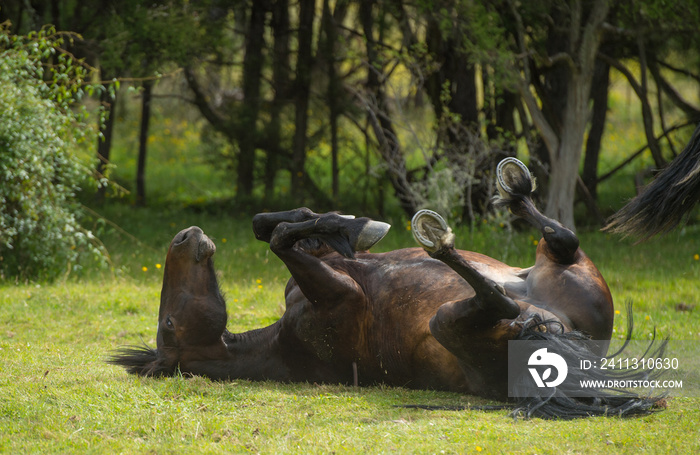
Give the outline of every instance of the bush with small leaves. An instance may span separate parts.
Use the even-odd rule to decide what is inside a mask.
[[[0,279],[33,280],[49,280],[77,269],[86,264],[103,264],[107,253],[90,231],[80,225],[81,207],[75,197],[81,185],[89,181],[93,164],[85,147],[96,140],[95,133],[86,123],[87,110],[75,107],[87,86],[84,82],[88,71],[60,49],[64,37],[50,28],[25,36],[12,36],[6,26],[0,28]]]

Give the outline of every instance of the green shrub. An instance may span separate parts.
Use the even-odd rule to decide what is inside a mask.
[[[22,280],[51,279],[74,270],[87,260],[103,262],[107,255],[90,231],[79,225],[80,206],[76,200],[76,194],[91,172],[91,163],[82,147],[96,141],[95,133],[86,125],[87,113],[85,109],[72,109],[83,94],[87,71],[59,49],[63,39],[50,28],[25,36],[12,36],[4,26],[0,31],[0,279],[14,278]]]

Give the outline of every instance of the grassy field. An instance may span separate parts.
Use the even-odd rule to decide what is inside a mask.
[[[86,270],[52,284],[0,282],[0,453],[271,453],[699,453],[698,426],[700,419],[700,398],[673,398],[666,410],[637,419],[593,418],[574,421],[512,420],[506,411],[429,411],[396,407],[404,404],[455,405],[485,404],[478,398],[456,394],[382,387],[356,388],[336,385],[259,383],[241,380],[223,384],[200,378],[141,379],[131,376],[104,361],[120,345],[155,343],[157,312],[164,260],[170,239],[181,229],[198,224],[217,244],[216,262],[228,306],[230,330],[236,332],[266,326],[283,313],[283,288],[290,274],[264,243],[254,241],[248,216],[186,209],[186,205],[231,196],[225,172],[215,172],[199,158],[193,160],[189,153],[198,146],[196,119],[173,120],[158,113],[154,119],[148,171],[148,189],[152,206],[144,210],[116,200],[97,210],[109,223],[95,219],[92,227],[112,254],[108,270]],[[622,339],[625,325],[624,301],[634,301],[636,339],[649,340],[654,330],[673,339],[700,342],[700,226],[692,225],[640,246],[596,231],[580,232],[581,244],[606,277],[620,313],[616,316],[614,337]],[[513,265],[528,266],[534,259],[535,232],[512,232],[496,223],[484,223],[475,230],[457,229],[457,247],[484,253]],[[117,125],[118,139],[114,155],[116,181],[128,187],[133,178],[136,125],[125,121]],[[611,122],[605,139],[606,148],[621,148],[601,166],[612,167],[625,152],[636,149],[641,130]],[[601,207],[609,212],[630,194],[630,175],[601,185]],[[403,219],[397,218],[388,236],[377,247],[378,251],[415,245]],[[645,166],[639,161],[630,172]]]
[[[155,343],[156,320],[164,257],[170,239],[179,229],[197,223],[217,242],[216,261],[228,303],[230,331],[241,331],[269,324],[281,315],[283,288],[289,274],[264,243],[254,241],[248,221],[231,214],[210,215],[188,211],[143,210],[113,204],[105,214],[120,221],[120,230],[105,226],[102,237],[112,252],[113,268],[79,280],[71,278],[54,284],[4,284],[0,290],[0,451],[8,453],[184,453],[260,452],[265,453],[500,453],[593,453],[603,451],[625,453],[697,453],[700,447],[697,435],[700,398],[677,398],[670,401],[668,409],[650,416],[630,419],[594,418],[570,422],[531,420],[514,422],[505,411],[427,411],[395,407],[404,404],[461,405],[485,403],[477,398],[455,394],[381,387],[355,388],[336,385],[257,383],[242,380],[222,384],[199,378],[140,379],[104,362],[110,351],[123,344]],[[654,328],[675,339],[700,340],[700,310],[676,311],[677,304],[696,305],[699,299],[700,262],[693,255],[700,252],[698,228],[688,227],[660,240],[637,246],[596,232],[582,233],[582,243],[608,280],[619,309],[628,298],[635,302],[636,338],[647,339]],[[486,225],[476,232],[458,231],[458,247],[478,250],[517,265],[529,265],[534,254],[533,233],[511,233],[499,227]],[[397,222],[379,249],[389,249],[414,245],[404,225]],[[615,337],[624,335],[624,312],[615,319]]]

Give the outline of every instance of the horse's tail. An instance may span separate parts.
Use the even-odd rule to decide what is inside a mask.
[[[656,391],[657,395],[643,396],[631,391],[607,385],[629,383],[629,381],[648,382],[656,381],[663,370],[651,370],[642,368],[586,369],[570,368],[565,382],[553,389],[549,389],[546,395],[533,393],[534,389],[531,378],[523,375],[511,391],[517,401],[512,412],[513,417],[538,417],[548,419],[570,419],[591,416],[617,416],[624,417],[649,413],[665,407],[664,391]],[[592,350],[590,342],[585,335],[579,332],[554,333],[537,331],[537,326],[522,331],[517,340],[544,342],[550,350],[562,356],[568,365],[580,365],[582,360],[594,365],[601,365],[601,356]],[[667,339],[659,341],[654,338],[649,343],[643,358],[658,358],[662,357],[668,343]],[[631,304],[627,304],[628,319],[627,338],[622,348],[606,358],[612,359],[621,355],[628,346],[633,327]],[[593,386],[586,389],[586,396],[578,396],[580,391],[571,392],[585,382]]]
[[[691,139],[681,154],[674,159],[640,194],[631,200],[608,220],[607,225],[602,229],[607,231],[640,238],[645,240],[655,235],[665,233],[677,226],[696,204],[700,198],[700,124],[696,129]]]

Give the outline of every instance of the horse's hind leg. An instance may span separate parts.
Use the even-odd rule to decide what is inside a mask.
[[[520,308],[513,300],[505,295],[505,291],[502,286],[485,277],[480,273],[461,255],[454,249],[454,235],[443,219],[437,213],[427,210],[420,210],[412,219],[412,231],[415,238],[432,257],[439,260],[447,265],[468,282],[475,292],[476,296],[469,300],[469,306],[483,313],[484,322],[493,322],[503,319],[515,319],[520,313]]]
[[[557,221],[547,217],[539,212],[535,206],[530,195],[536,189],[528,168],[521,162],[514,158],[506,158],[500,162],[497,168],[497,185],[500,195],[495,201],[496,205],[505,206],[515,215],[521,217],[540,230],[546,243],[547,256],[555,262],[562,264],[568,264],[572,263],[579,246],[579,240],[573,231],[567,228]]]
[[[469,380],[470,392],[502,399],[507,379],[507,365],[504,361],[507,351],[507,342],[519,328],[508,322],[520,316],[520,306],[506,295],[503,287],[482,275],[475,266],[463,257],[454,247],[454,235],[441,217],[433,211],[419,211],[412,220],[412,230],[416,239],[432,257],[446,264],[469,283],[475,294],[471,296],[466,293],[464,300],[446,302],[439,307],[429,323],[430,330],[435,339],[458,359],[460,366]]]

